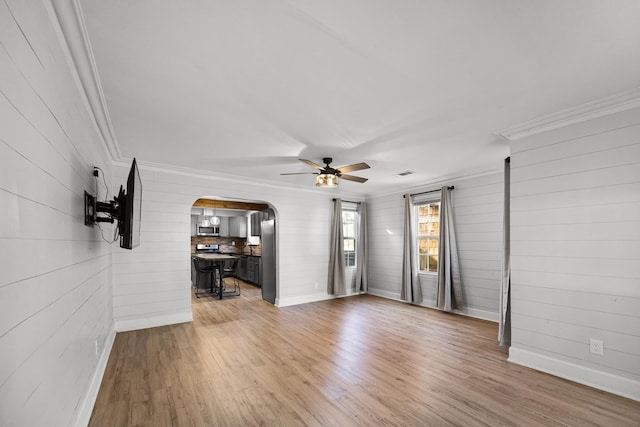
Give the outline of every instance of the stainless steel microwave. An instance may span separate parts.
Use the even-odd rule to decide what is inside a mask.
[[[219,226],[215,225],[210,225],[206,226],[198,224],[197,227],[197,235],[200,236],[218,236],[220,235],[220,231]]]

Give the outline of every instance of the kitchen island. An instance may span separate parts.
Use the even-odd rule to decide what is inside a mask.
[[[218,286],[214,286],[218,289],[219,300],[223,298],[223,273],[224,263],[228,261],[232,261],[237,259],[240,257],[237,255],[214,253],[197,253],[191,256],[197,259],[213,263],[218,271],[219,277]]]

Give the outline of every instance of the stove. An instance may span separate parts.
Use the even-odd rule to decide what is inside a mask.
[[[197,244],[196,247],[196,252],[199,253],[219,253],[219,244]]]

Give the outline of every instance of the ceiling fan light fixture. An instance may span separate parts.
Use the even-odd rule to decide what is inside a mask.
[[[323,167],[310,160],[304,159],[298,159],[320,172],[283,173],[280,175],[290,175],[313,174],[317,175],[316,180],[316,186],[324,188],[332,188],[338,186],[338,178],[360,183],[365,183],[368,179],[353,175],[346,174],[346,172],[356,171],[370,168],[370,166],[363,162],[358,163],[335,168],[331,167],[332,158],[326,157],[322,159],[325,163],[325,167]]]
[[[316,186],[324,188],[330,188],[337,187],[338,185],[338,176],[333,174],[326,174],[322,173],[317,175],[316,182]]]

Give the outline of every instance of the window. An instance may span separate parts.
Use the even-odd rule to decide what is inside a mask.
[[[356,238],[357,212],[354,208],[343,207],[342,211],[343,233],[343,243],[345,267],[356,267]]]
[[[418,226],[417,236],[418,242],[419,272],[438,272],[438,266],[439,227],[440,223],[439,219],[440,207],[440,201],[433,201],[417,205],[416,208]]]

